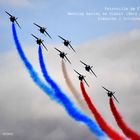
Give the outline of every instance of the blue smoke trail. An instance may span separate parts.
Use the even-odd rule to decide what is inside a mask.
[[[104,137],[106,137],[106,136],[102,130],[100,129],[96,123],[85,115],[80,112],[74,105],[68,97],[63,93],[59,87],[52,79],[49,75],[45,66],[44,59],[43,61],[43,56],[41,46],[39,46],[38,52],[39,56],[39,60],[41,69],[44,77],[45,79],[50,85],[54,90],[56,93],[56,97],[60,99],[62,102],[63,106],[69,115],[75,119],[75,120],[84,122],[92,131],[92,132],[96,133],[96,135]]]
[[[41,79],[38,75],[36,71],[35,71],[33,67],[28,60],[25,55],[22,49],[18,39],[16,31],[15,26],[16,25],[12,24],[12,28],[14,40],[17,48],[18,54],[19,52],[20,57],[22,60],[30,75],[35,84],[41,89],[48,95],[49,95],[50,98],[53,99],[57,100],[57,102],[61,102],[59,101],[55,98],[55,94],[54,90],[53,90],[46,86],[46,84],[41,81]]]
[[[66,97],[62,94],[63,95],[59,94],[61,95],[61,99],[56,93],[56,92],[48,87],[42,82],[37,74],[37,73],[32,66],[26,57],[19,42],[16,31],[14,24],[12,24],[12,27],[13,35],[16,47],[19,55],[24,64],[30,75],[36,85],[46,93],[49,97],[65,107],[66,110],[75,120],[80,121],[86,124],[93,133],[96,134],[97,137],[101,139],[107,139],[106,135],[102,132],[95,122],[94,122],[86,116],[77,110],[76,107],[74,107],[71,101]],[[67,102],[66,105],[67,103],[69,104],[64,106],[64,102],[64,101]],[[63,101],[62,100],[63,98],[65,100]]]

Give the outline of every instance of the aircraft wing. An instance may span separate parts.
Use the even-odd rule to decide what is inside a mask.
[[[42,27],[35,23],[32,23],[35,25],[40,28],[42,28]]]
[[[86,66],[88,65],[86,64],[82,61],[80,59],[80,62]]]
[[[45,33],[52,39],[52,38],[45,29]]]
[[[119,102],[115,96],[113,95],[112,95],[117,102],[119,103]]]
[[[61,53],[62,52],[58,49],[56,48],[54,49]]]
[[[97,76],[92,69],[93,68],[90,69],[91,71],[95,76],[96,78]]]
[[[44,44],[42,41],[42,43],[43,46],[46,50],[47,52],[48,50]]]
[[[82,75],[79,73],[75,70],[74,70],[78,75]]]
[[[8,15],[12,17],[12,15],[6,11],[5,11]]]
[[[69,44],[69,45],[74,52],[76,52],[70,43]]]
[[[15,21],[19,28],[21,29],[21,27],[17,21],[17,17]]]
[[[68,54],[65,54],[65,57],[67,61],[71,64],[70,60],[68,59],[66,55]]]
[[[65,41],[67,40],[58,35],[58,37]]]
[[[89,85],[85,79],[84,77],[84,81],[87,85],[89,88]]]
[[[102,89],[103,87],[106,91],[111,92],[109,90],[102,86]]]
[[[31,34],[34,38],[38,39],[35,35]]]

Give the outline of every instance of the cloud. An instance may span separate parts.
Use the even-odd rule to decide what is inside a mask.
[[[68,56],[72,63],[72,65],[66,64],[72,79],[78,90],[79,88],[79,82],[76,75],[73,71],[73,68],[86,75],[87,80],[90,84],[90,88],[86,87],[87,90],[92,100],[106,120],[111,126],[121,133],[116,124],[109,109],[108,98],[105,92],[100,86],[103,85],[111,90],[116,91],[116,95],[120,102],[120,104],[116,104],[127,123],[140,134],[140,119],[139,100],[140,96],[139,93],[140,89],[139,85],[140,81],[140,73],[139,75],[140,67],[139,55],[140,49],[139,47],[140,41],[139,37],[140,33],[139,29],[131,32],[113,35],[88,42],[76,48],[78,53],[74,53],[66,48],[63,50],[68,52]],[[0,60],[0,109],[1,114],[0,117],[0,139],[4,139],[3,132],[11,132],[15,134],[12,136],[6,136],[13,140],[25,139],[34,140],[42,139],[40,140],[68,140],[72,139],[81,140],[87,139],[90,140],[96,139],[85,126],[78,124],[69,117],[59,105],[49,99],[47,95],[42,92],[39,88],[35,86],[19,58],[16,50],[2,54],[1,53]],[[55,50],[52,47],[48,46],[49,52],[44,52],[45,61],[49,72],[66,93],[70,97],[74,100],[72,95],[65,84],[61,70],[60,59]],[[28,57],[41,76],[37,54],[37,49],[29,47],[24,49]],[[92,65],[94,70],[98,77],[97,78],[85,72],[83,66],[79,62],[80,59]]]
[[[104,114],[106,119],[111,123],[114,123],[110,114],[106,109],[102,110],[102,106],[107,107],[107,100],[103,92],[105,92],[98,86],[103,85],[112,90],[116,91],[116,95],[120,101],[120,105],[117,105],[121,113],[126,121],[131,127],[140,132],[139,126],[140,122],[139,118],[133,116],[139,116],[140,112],[138,106],[139,102],[138,97],[139,99],[139,93],[140,89],[139,86],[140,80],[140,76],[139,72],[140,68],[139,54],[140,48],[139,46],[140,42],[140,30],[135,30],[130,32],[119,34],[115,34],[107,37],[101,38],[92,42],[86,43],[81,47],[80,52],[80,56],[84,56],[86,49],[87,55],[82,59],[89,63],[93,65],[93,69],[94,69],[98,76],[98,80],[90,76],[89,81],[91,85],[92,85],[94,81],[94,86],[93,89],[89,89],[89,93],[93,93],[93,94],[90,94],[93,99],[100,109],[103,114]],[[93,90],[94,92],[95,90],[95,94],[94,96]],[[134,123],[136,119],[137,123]],[[90,82],[92,79],[93,81],[91,82]],[[109,117],[110,119],[107,118]]]
[[[4,139],[6,137],[10,137],[11,140],[27,139],[32,140],[39,140],[37,139],[46,140],[60,140],[70,140],[71,138],[81,140],[88,135],[89,140],[91,140],[95,138],[91,132],[83,125],[79,125],[66,114],[62,107],[57,104],[49,99],[47,95],[42,92],[39,88],[35,86],[31,79],[24,68],[15,50],[6,54],[1,55],[0,66],[1,66],[0,73],[1,78],[0,83],[0,113],[1,111],[0,120],[1,125],[0,128],[0,139]],[[36,57],[37,53],[36,49],[27,49],[26,52],[33,63],[37,70],[40,71],[38,61]],[[5,133],[13,133],[13,136],[8,136],[2,135]],[[55,56],[56,60],[59,60],[58,56]],[[71,129],[74,127],[76,129]],[[12,63],[9,62],[12,60]]]

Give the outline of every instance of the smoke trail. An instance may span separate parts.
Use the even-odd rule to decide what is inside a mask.
[[[50,85],[54,90],[56,94],[56,97],[60,99],[62,102],[64,108],[69,115],[76,120],[84,123],[95,133],[99,136],[106,139],[106,136],[105,135],[98,126],[95,122],[94,122],[88,117],[78,110],[67,96],[63,93],[59,87],[53,80],[49,75],[46,68],[43,58],[42,50],[40,46],[38,50],[38,51],[40,66],[44,77],[47,83],[51,84]]]
[[[118,125],[122,131],[127,137],[132,139],[133,140],[140,140],[140,135],[139,135],[128,127],[127,124],[126,125],[122,117],[118,111],[116,107],[112,98],[111,97],[109,101],[110,103],[110,108],[113,115]]]
[[[47,94],[53,99],[55,98],[54,94],[55,95],[54,91],[46,86],[41,80],[37,73],[32,66],[26,57],[24,53],[18,40],[17,34],[16,31],[15,26],[16,25],[12,24],[12,28],[14,40],[16,45],[16,47],[21,59],[22,59],[23,62],[31,77],[35,84]]]
[[[93,114],[96,120],[101,128],[111,139],[116,140],[121,140],[125,139],[121,136],[108,125],[97,110],[93,103],[92,102],[85,89],[83,82],[81,80],[80,84],[81,90],[86,102],[87,103],[89,108]]]
[[[56,94],[58,93],[52,92],[55,90],[51,91],[53,90],[51,89],[44,84],[40,79],[32,66],[26,57],[19,42],[16,31],[14,24],[12,24],[12,28],[13,34],[14,39],[17,50],[20,57],[23,62],[31,77],[37,86],[45,92],[50,98],[54,100],[58,103],[64,106],[64,101],[61,100],[64,98],[65,102],[69,104],[65,105],[67,106],[66,110],[68,114],[71,114],[71,117],[77,121],[82,122],[89,127],[89,128],[98,138],[103,139],[107,139],[106,135],[102,132],[95,122],[94,122],[86,116],[77,110],[77,109],[72,103],[69,99],[62,94],[61,96],[60,94],[61,98]]]
[[[73,95],[77,102],[81,108],[83,110],[88,113],[89,113],[87,109],[88,109],[86,103],[85,105],[85,101],[84,103],[80,96],[80,93],[76,90],[69,77],[67,72],[65,64],[63,60],[63,58],[61,63],[62,65],[62,70],[65,81],[69,89]]]

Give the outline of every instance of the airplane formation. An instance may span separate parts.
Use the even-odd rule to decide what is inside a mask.
[[[63,45],[70,49],[71,49],[75,52],[76,52],[74,48],[72,47],[71,43],[72,42],[58,35],[59,38],[63,40]],[[97,76],[92,69],[93,67],[94,66],[89,65],[84,62],[80,60],[80,61],[84,66],[84,67],[87,72],[92,73],[97,79]],[[45,36],[47,35],[51,40],[52,38],[46,30],[46,28],[39,25],[35,23],[32,23],[39,28],[40,33],[44,34]],[[71,63],[67,56],[67,53],[63,52],[56,48],[53,48],[59,52],[60,59],[61,58],[68,61],[71,65]],[[109,98],[113,98],[112,97],[119,103],[118,99],[116,98],[114,94],[116,93],[109,90],[103,86],[102,87],[106,92],[107,90],[107,94]],[[5,10],[6,14],[7,14],[11,17],[9,18],[11,22],[15,24],[16,23],[21,30],[21,27],[17,21],[18,18],[12,15],[6,11]],[[44,47],[47,52],[49,50],[46,47],[43,42],[44,40],[41,39],[32,34],[31,34],[36,40],[36,42],[38,45],[42,45]],[[89,88],[89,85],[85,79],[86,76],[85,76],[81,74],[75,70],[74,71],[78,74],[78,78],[80,81],[84,81]]]

